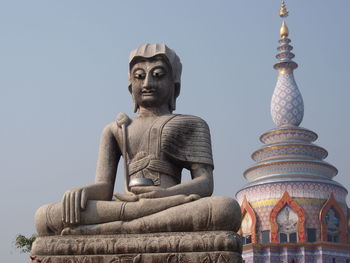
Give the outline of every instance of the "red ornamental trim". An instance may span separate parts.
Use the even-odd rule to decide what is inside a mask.
[[[244,199],[241,206],[242,218],[243,219],[247,212],[249,214],[252,220],[251,229],[250,227],[251,233],[252,243],[257,243],[258,239],[257,241],[256,226],[256,221],[257,221],[255,213],[253,209],[249,203],[246,198],[246,196],[244,196]],[[241,228],[240,230],[240,234],[242,234]]]
[[[279,212],[283,209],[285,205],[287,205],[292,208],[295,213],[297,214],[298,218],[297,230],[298,234],[298,238],[299,242],[305,242],[306,240],[305,229],[305,215],[304,211],[300,205],[290,197],[289,193],[286,190],[283,195],[279,201],[277,203],[272,210],[270,214],[271,236],[271,242],[274,243],[278,243],[279,241],[278,231],[277,216]]]
[[[321,223],[321,241],[327,241],[327,233],[326,214],[328,213],[329,209],[333,208],[338,214],[340,218],[339,232],[340,242],[343,243],[347,243],[347,236],[348,232],[347,223],[347,218],[344,212],[337,201],[336,200],[333,194],[334,193],[331,193],[328,199],[323,206],[320,211],[319,219]]]

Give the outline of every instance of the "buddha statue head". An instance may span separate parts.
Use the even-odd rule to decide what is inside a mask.
[[[182,65],[179,58],[174,51],[169,48],[164,44],[145,44],[137,48],[130,53],[129,62],[129,81],[128,85],[129,91],[132,94],[134,107],[134,112],[138,111],[141,102],[148,106],[152,104],[157,106],[162,103],[166,103],[170,112],[174,111],[176,107],[176,99],[179,95],[180,91]],[[137,90],[143,89],[143,93],[138,97]]]

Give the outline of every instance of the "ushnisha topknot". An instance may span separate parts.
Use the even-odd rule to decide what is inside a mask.
[[[154,57],[159,55],[164,56],[170,66],[171,65],[174,82],[179,84],[181,83],[181,79],[182,65],[180,59],[175,52],[164,44],[145,44],[140,46],[131,52],[129,58],[129,69],[128,73],[129,87],[131,83],[130,76],[130,72],[132,68],[138,59],[146,58],[146,59]]]

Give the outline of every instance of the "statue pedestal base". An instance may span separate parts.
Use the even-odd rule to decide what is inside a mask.
[[[75,236],[56,236],[38,237],[34,243],[32,249],[32,263],[113,263],[221,263],[238,263],[242,262],[241,254],[242,250],[242,245],[239,236],[233,232],[229,231],[203,231],[201,232],[175,232],[161,233],[139,234],[115,235],[97,235]]]

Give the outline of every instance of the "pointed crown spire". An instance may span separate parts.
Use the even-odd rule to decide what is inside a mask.
[[[288,9],[287,11],[286,5],[284,0],[282,0],[281,3],[281,5],[279,13],[280,17],[283,18],[287,17],[289,14]]]
[[[279,45],[277,49],[279,53],[275,56],[278,60],[274,67],[279,73],[276,85],[271,102],[271,113],[273,121],[278,128],[288,126],[299,126],[303,118],[304,110],[303,100],[300,92],[294,78],[293,71],[298,67],[297,63],[293,61],[295,55],[291,52],[293,48],[290,44],[291,40],[289,38],[289,30],[284,19],[280,29],[280,36]],[[279,14],[282,19],[286,18],[289,13],[286,6],[285,0],[282,0]]]
[[[279,14],[281,18],[285,18],[288,17],[289,13],[287,9],[286,4],[284,0],[282,0],[280,9]],[[280,29],[280,34],[281,38],[286,37],[288,37],[289,33],[288,27],[287,26],[284,20],[283,19],[282,25]]]
[[[289,30],[284,20],[282,23],[282,25],[280,29],[280,36],[281,38],[288,37],[289,33]]]

